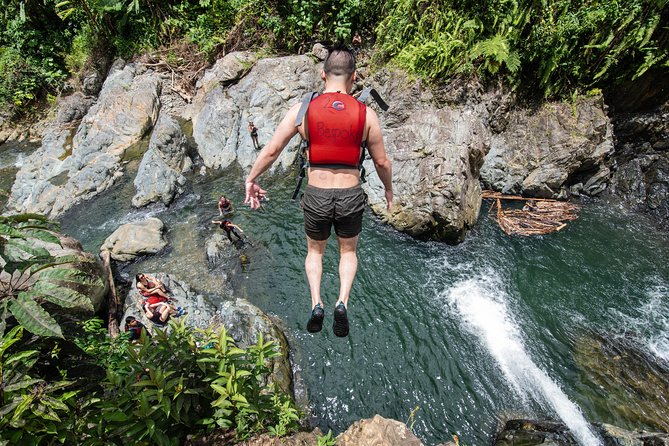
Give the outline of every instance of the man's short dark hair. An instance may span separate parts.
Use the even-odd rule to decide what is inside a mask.
[[[350,76],[354,73],[356,69],[355,56],[351,50],[343,46],[336,46],[331,48],[327,57],[324,63],[324,70],[326,75],[343,76]]]
[[[133,316],[127,316],[124,323],[129,324],[136,320],[137,319]]]

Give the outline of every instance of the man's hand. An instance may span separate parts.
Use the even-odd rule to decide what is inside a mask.
[[[385,197],[387,204],[387,210],[390,211],[392,207],[393,195],[393,191],[391,190],[387,190],[386,188],[385,193]]]
[[[251,209],[257,209],[261,207],[260,200],[265,197],[267,192],[258,186],[255,182],[251,181],[247,181],[245,184],[245,188],[246,194],[245,198],[244,203],[250,205]]]

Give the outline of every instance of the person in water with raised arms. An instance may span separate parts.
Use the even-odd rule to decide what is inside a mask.
[[[321,296],[322,259],[333,225],[340,251],[339,271],[340,289],[334,312],[333,332],[338,337],[348,336],[347,306],[358,263],[356,252],[366,198],[360,185],[361,147],[365,142],[385,191],[387,210],[391,208],[393,196],[391,162],[386,154],[379,120],[375,112],[349,95],[356,79],[354,54],[346,48],[334,48],[328,53],[321,76],[325,83],[324,92],[311,101],[305,117],[298,123],[300,103],[291,107],[279,125],[270,141],[260,153],[245,181],[245,202],[255,209],[260,208],[260,201],[267,192],[257,184],[257,178],[274,163],[293,136],[299,132],[303,139],[309,142],[309,159],[308,184],[301,200],[307,243],[305,268],[311,294],[312,312],[306,327],[309,332],[321,331],[324,318],[323,304]]]

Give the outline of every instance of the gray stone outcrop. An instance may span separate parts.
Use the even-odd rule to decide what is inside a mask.
[[[110,250],[111,257],[115,260],[124,262],[132,260],[141,255],[154,254],[160,251],[167,245],[167,241],[163,238],[164,224],[159,218],[149,218],[143,221],[125,224],[116,229],[105,241],[101,247],[100,251]]]
[[[287,340],[283,334],[265,313],[244,299],[227,300],[218,305],[213,302],[222,302],[222,296],[213,296],[209,297],[198,293],[185,283],[173,275],[162,273],[149,273],[164,284],[174,306],[184,308],[187,313],[187,324],[197,328],[204,328],[211,325],[225,327],[228,333],[239,347],[244,348],[257,344],[259,335],[262,334],[264,342],[272,341],[278,344],[280,355],[271,359],[271,371],[268,383],[276,383],[282,391],[291,394],[292,373],[288,356],[289,350]],[[122,323],[128,315],[136,316],[150,330],[154,329],[153,325],[145,316],[141,308],[143,300],[136,287],[134,280],[125,302],[125,310]]]
[[[256,62],[246,76],[226,88],[224,84],[230,81],[226,74],[218,82],[208,81],[216,87],[194,101],[187,115],[193,119],[193,137],[197,145],[197,150],[207,168],[225,168],[236,162],[246,169],[250,168],[258,155],[247,129],[248,121],[253,121],[258,130],[260,145],[266,144],[280,121],[290,106],[301,100],[305,93],[320,88],[319,68],[307,55],[262,59]],[[286,168],[292,164],[295,158],[298,144],[295,142],[287,147],[274,165],[274,168]],[[236,57],[234,53],[223,59]],[[209,72],[204,76],[209,79]]]
[[[188,156],[187,140],[177,120],[165,113],[161,113],[152,133],[148,149],[141,161],[134,183],[137,192],[132,201],[133,206],[141,207],[153,202],[162,201],[165,205],[169,205],[175,197],[184,192],[182,187],[186,182],[186,178],[182,175],[192,167],[192,162]]]
[[[431,238],[451,242],[463,241],[466,230],[477,221],[481,203],[481,190],[479,182],[479,173],[486,147],[486,131],[480,116],[484,108],[481,104],[467,104],[438,107],[432,93],[417,83],[409,82],[405,76],[398,72],[385,72],[372,81],[391,108],[387,112],[379,112],[386,150],[393,163],[393,186],[395,198],[393,210],[389,213],[385,210],[384,189],[370,159],[364,163],[369,177],[365,186],[372,209],[399,230],[421,238]]]
[[[153,125],[157,117],[159,105],[158,97],[161,85],[159,77],[151,72],[141,73],[135,64],[125,64],[118,60],[112,67],[98,98],[78,124],[74,120],[80,113],[59,110],[55,123],[45,135],[41,147],[31,155],[17,175],[8,204],[10,210],[16,212],[34,212],[56,217],[74,205],[107,189],[122,175],[121,159],[125,151],[139,141]],[[65,117],[70,125],[63,125],[57,120]],[[71,133],[72,128],[77,128],[73,137]]]
[[[238,80],[249,71],[257,60],[255,53],[249,52],[232,52],[217,60],[213,67],[206,71],[202,78],[197,83],[198,95],[206,94],[214,88],[218,86],[226,86]]]
[[[616,167],[612,182],[612,192],[621,198],[633,210],[650,214],[658,220],[665,228],[669,228],[669,101],[663,105],[653,110],[642,113],[622,113],[616,116],[614,122],[617,141],[615,161]]]
[[[594,195],[604,191],[610,179],[610,171],[604,162],[613,152],[612,126],[603,105],[602,97],[580,99],[574,103],[560,102],[546,103],[537,110],[516,108],[509,112],[506,126],[502,131],[491,136],[490,147],[481,170],[481,180],[487,188],[507,193],[546,198],[567,197],[568,193]]]

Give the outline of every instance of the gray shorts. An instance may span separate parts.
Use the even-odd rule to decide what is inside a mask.
[[[301,206],[304,212],[305,233],[312,239],[321,241],[326,240],[330,235],[333,224],[337,237],[350,238],[357,236],[362,231],[362,219],[366,200],[366,196],[360,186],[343,189],[325,189],[307,185],[301,200]]]

